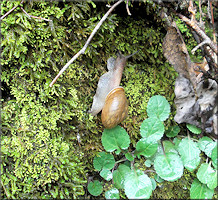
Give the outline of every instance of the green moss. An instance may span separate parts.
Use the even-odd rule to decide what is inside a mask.
[[[139,3],[131,8],[132,16],[127,16],[125,6],[121,6],[109,16],[92,40],[85,53],[78,58],[64,73],[51,89],[49,85],[60,69],[81,49],[90,34],[107,9],[104,2],[94,2],[96,8],[88,1],[57,2],[40,1],[42,2],[32,1],[24,4],[24,9],[31,15],[51,19],[52,22],[34,19],[30,19],[18,8],[4,19],[1,28],[2,37],[1,42],[3,48],[1,56],[3,96],[2,105],[2,127],[1,146],[2,154],[1,177],[3,187],[2,194],[3,198],[77,198],[84,194],[87,180],[87,171],[91,176],[94,172],[92,161],[96,153],[103,150],[100,139],[103,131],[100,115],[93,117],[87,113],[91,106],[99,78],[106,70],[106,62],[108,57],[115,56],[117,49],[126,55],[131,54],[138,50],[140,51],[128,60],[121,83],[125,90],[129,103],[129,114],[126,120],[120,124],[128,131],[133,147],[140,137],[139,130],[142,121],[147,117],[145,112],[148,100],[152,96],[158,94],[165,96],[171,105],[172,113],[176,112],[173,106],[174,95],[173,91],[176,73],[163,56],[161,44],[165,34],[161,21],[156,14],[156,7],[148,3]],[[14,2],[3,0],[0,14],[4,14],[19,2]],[[173,123],[171,114],[166,126]],[[143,158],[138,163],[143,164]],[[176,185],[177,182],[169,184]]]

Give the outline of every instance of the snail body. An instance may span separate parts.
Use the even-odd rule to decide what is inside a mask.
[[[114,127],[124,120],[127,116],[128,110],[128,104],[124,89],[123,88],[119,86],[121,81],[123,71],[126,64],[127,59],[133,55],[136,53],[133,54],[129,56],[125,56],[119,53],[116,59],[112,57],[107,60],[107,67],[109,71],[101,76],[99,80],[97,89],[93,99],[93,103],[90,111],[88,112],[94,116],[97,115],[102,109],[102,114],[101,116],[102,122],[105,127],[109,129]]]

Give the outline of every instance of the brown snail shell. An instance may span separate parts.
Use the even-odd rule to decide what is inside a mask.
[[[104,106],[102,110],[101,119],[103,124],[105,128],[110,129],[114,127],[124,120],[127,116],[128,112],[128,103],[127,99],[125,95],[125,92],[123,87],[116,87],[109,92],[106,98]]]

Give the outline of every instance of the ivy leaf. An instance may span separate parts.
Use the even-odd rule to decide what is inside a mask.
[[[158,147],[158,143],[157,142],[155,143],[149,143],[147,142],[147,138],[143,138],[139,140],[136,145],[136,150],[135,155],[139,156],[142,155],[146,157],[150,157],[156,153]]]
[[[216,141],[215,143],[211,138],[207,137],[203,137],[198,141],[198,145],[200,149],[201,150],[209,157],[211,157],[211,154],[213,149],[216,145]]]
[[[103,187],[101,183],[97,180],[94,181],[89,183],[88,186],[88,190],[91,195],[95,196],[99,196],[102,192],[103,191]]]
[[[152,161],[148,159],[147,159],[144,164],[145,164],[146,167],[151,167]]]
[[[170,126],[166,132],[166,136],[169,137],[173,137],[177,136],[180,131],[180,130],[179,126],[172,126],[171,128]]]
[[[112,172],[111,171],[107,169],[104,169],[100,172],[100,176],[104,178],[105,180],[110,181],[112,178]]]
[[[160,183],[164,181],[165,180],[160,177],[160,175],[159,177],[156,173],[154,177],[156,181]]]
[[[190,191],[190,198],[193,199],[212,199],[214,191],[214,190],[209,189],[206,185],[201,183],[196,179],[195,178],[191,186]]]
[[[113,188],[105,192],[105,198],[108,199],[120,199],[119,192],[116,188]]]
[[[115,164],[115,161],[113,155],[110,154],[105,152],[101,152],[97,154],[99,155],[97,157],[96,155],[93,161],[94,168],[99,171],[101,171],[103,169],[107,169],[109,170],[113,168]]]
[[[158,175],[163,179],[169,181],[174,181],[178,179],[182,176],[183,172],[183,164],[181,159],[178,154],[172,153],[166,153],[166,155],[161,155],[157,156],[154,162],[154,167]]]
[[[199,165],[200,161],[200,151],[198,147],[196,142],[194,142],[189,138],[185,138],[179,143],[178,150],[180,154],[184,165],[186,169],[192,171]]]
[[[133,161],[134,159],[134,158],[131,153],[129,153],[129,152],[125,154],[125,156],[129,161]]]
[[[209,175],[207,183],[208,188],[213,189],[215,189],[217,186],[217,169],[216,171],[210,174]]]
[[[131,171],[125,179],[124,183],[124,187],[126,196],[130,199],[141,199],[143,198],[147,199],[151,196],[152,192],[152,184],[150,178],[140,170],[131,170]]]
[[[216,170],[217,168],[217,163],[218,165],[217,160],[218,160],[217,153],[217,144],[212,151],[211,155],[212,163],[215,168]]]
[[[208,180],[210,174],[214,172],[214,171],[211,166],[207,163],[202,163],[199,169],[198,168],[197,177],[201,183],[207,184]]]
[[[164,133],[164,126],[162,122],[157,118],[148,118],[143,121],[141,125],[140,132],[141,136],[147,138],[147,142],[149,143],[153,143],[159,141],[157,140],[161,139]]]
[[[108,129],[104,129],[102,136],[102,143],[106,151],[111,152],[115,151],[113,150],[127,149],[129,147],[130,141],[129,136],[126,131],[122,127],[118,126],[114,127],[116,128]]]
[[[159,95],[154,95],[156,96],[151,97],[148,102],[147,109],[147,113],[149,117],[156,117],[160,119],[160,121],[163,121],[167,119],[169,115],[170,111],[170,106],[167,100],[163,96]]]
[[[123,189],[124,187],[124,180],[127,175],[129,175],[130,171],[131,171],[129,167],[123,164],[120,164],[118,168],[113,173],[113,180],[114,184],[117,189]]]
[[[169,153],[170,152],[178,154],[177,150],[175,149],[175,145],[171,142],[167,140],[163,141],[163,144],[165,153]]]
[[[196,126],[190,124],[186,124],[186,126],[192,133],[196,134],[200,134],[202,130],[201,129],[196,127]]]

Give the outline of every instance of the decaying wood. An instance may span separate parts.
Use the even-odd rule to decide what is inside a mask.
[[[174,67],[179,74],[176,80],[175,85],[175,96],[176,114],[174,118],[177,123],[187,123],[195,125],[198,127],[211,134],[217,134],[217,107],[216,103],[217,99],[217,82],[214,80],[205,76],[205,74],[209,73],[209,67],[206,61],[200,63],[196,63],[192,62],[181,34],[174,21],[168,28],[168,30],[163,42],[163,51],[164,55],[168,60]]]

